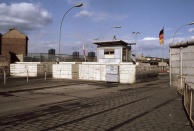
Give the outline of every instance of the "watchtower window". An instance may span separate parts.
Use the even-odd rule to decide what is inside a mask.
[[[104,51],[104,55],[114,55],[114,49],[105,49]]]

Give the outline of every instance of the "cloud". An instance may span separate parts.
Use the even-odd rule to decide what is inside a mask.
[[[52,22],[52,18],[48,11],[40,7],[40,5],[31,3],[22,2],[20,3],[13,3],[9,5],[5,3],[1,3],[0,6],[0,31],[6,31],[11,28],[15,27],[22,31],[34,30],[35,29],[40,28]]]
[[[194,39],[194,36],[189,37],[192,39]]]
[[[146,37],[141,40],[146,41],[158,40],[158,38],[152,37]]]
[[[190,28],[189,27],[188,32],[194,32],[194,28]]]
[[[99,21],[114,20],[123,20],[127,18],[129,16],[125,15],[117,14],[112,14],[105,12],[94,12],[86,10],[81,10],[81,11],[74,15],[74,17],[89,17],[93,20],[98,22]]]
[[[93,13],[86,10],[82,10],[76,14],[75,17],[81,17],[86,16],[90,17],[93,16]]]

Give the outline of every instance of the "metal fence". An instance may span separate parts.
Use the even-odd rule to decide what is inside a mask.
[[[46,53],[28,53],[28,54],[26,57],[25,55],[23,61],[26,62],[54,62],[59,61],[70,62],[74,61],[72,62],[84,62],[85,60],[84,56],[77,55],[73,55],[61,54],[60,55],[58,54],[54,55]],[[90,62],[95,62],[96,60],[97,62],[96,57],[92,57],[86,56],[86,60]]]
[[[3,81],[4,86],[6,83],[7,78],[7,74],[9,74],[9,70],[8,66],[7,66],[2,67],[4,66],[0,67],[0,80]]]
[[[183,96],[183,104],[187,114],[188,114],[190,120],[192,124],[193,127],[194,125],[194,116],[193,101],[193,96],[194,90],[193,85],[192,83],[188,83],[186,80],[186,75],[177,75],[178,79],[177,84],[177,93]]]
[[[185,82],[184,91],[183,97],[184,95],[183,99],[184,97],[184,107],[188,115],[191,122],[192,122],[192,127],[194,124],[194,119],[193,121],[194,117],[193,102],[193,96],[194,90],[190,84],[186,83]]]

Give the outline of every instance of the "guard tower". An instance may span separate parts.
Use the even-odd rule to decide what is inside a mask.
[[[126,62],[130,62],[131,60],[131,46],[127,43],[121,40],[114,40],[112,41],[102,41],[92,43],[97,45],[97,61],[101,63],[115,63]]]

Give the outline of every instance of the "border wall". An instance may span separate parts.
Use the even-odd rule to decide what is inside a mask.
[[[177,87],[181,89],[183,89],[183,86],[185,82],[189,83],[194,84],[194,48],[194,40],[191,41],[183,42],[182,42],[175,44],[171,44],[170,47],[170,82],[171,86],[173,86]]]

